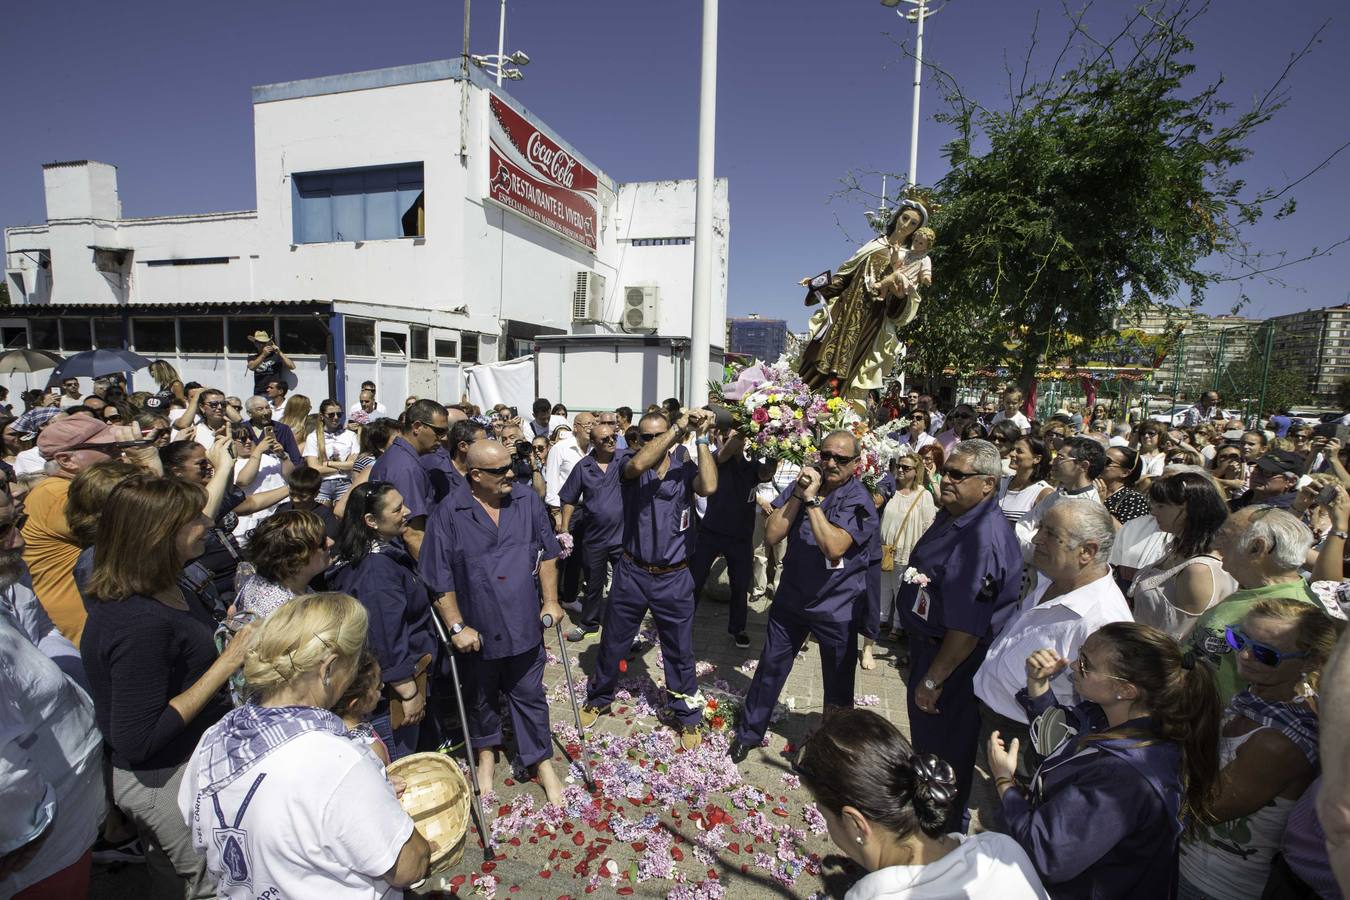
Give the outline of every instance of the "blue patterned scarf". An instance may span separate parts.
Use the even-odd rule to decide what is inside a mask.
[[[204,755],[205,787],[202,793],[211,794],[219,792],[269,754],[294,738],[310,732],[322,731],[345,737],[347,731],[341,719],[330,711],[310,706],[263,707],[249,704],[235,709],[203,734],[201,746]]]
[[[1319,726],[1317,714],[1309,704],[1300,700],[1289,702],[1272,702],[1259,697],[1247,688],[1235,696],[1230,703],[1229,710],[1263,726],[1274,728],[1296,745],[1314,767],[1318,766],[1318,742]]]

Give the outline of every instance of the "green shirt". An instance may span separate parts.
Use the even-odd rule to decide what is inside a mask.
[[[1197,656],[1211,660],[1217,665],[1217,680],[1222,703],[1225,708],[1234,695],[1247,686],[1247,681],[1237,674],[1236,655],[1227,644],[1225,629],[1238,624],[1257,603],[1270,598],[1286,598],[1302,600],[1316,606],[1320,605],[1305,581],[1300,579],[1248,589],[1240,589],[1202,614],[1198,619],[1190,636],[1190,648]]]

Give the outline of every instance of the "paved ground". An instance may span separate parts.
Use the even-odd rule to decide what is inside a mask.
[[[814,834],[806,809],[811,800],[804,788],[794,787],[784,749],[799,744],[820,722],[822,694],[818,652],[811,648],[799,658],[782,697],[793,706],[770,730],[768,746],[755,750],[737,772],[720,752],[726,739],[715,735],[695,754],[674,753],[638,686],[660,683],[659,647],[628,664],[634,698],[600,723],[589,740],[587,758],[600,785],[596,802],[578,786],[569,790],[569,810],[552,818],[556,827],[549,833],[546,816],[527,808],[525,797],[542,807],[543,792],[536,784],[516,785],[504,760],[497,768],[496,789],[486,813],[502,833],[497,858],[485,864],[471,825],[470,844],[458,866],[418,891],[422,897],[492,895],[486,885],[474,890],[475,879],[494,878],[496,897],[545,898],[626,895],[645,897],[840,897],[861,873],[839,856],[818,823]],[[726,606],[714,596],[701,605],[694,624],[701,690],[731,702],[749,686],[748,664],[758,658],[768,602],[754,603],[750,623],[751,649],[738,651],[725,632]],[[907,732],[901,647],[882,643],[872,672],[858,671],[856,695]],[[564,767],[563,751],[577,752],[560,661],[553,659],[547,669],[558,749],[554,765]],[[116,870],[97,869],[91,897],[113,900],[146,896],[142,867],[126,866]],[[577,678],[594,664],[598,641],[567,646],[580,665]],[[976,799],[987,798],[977,779]]]

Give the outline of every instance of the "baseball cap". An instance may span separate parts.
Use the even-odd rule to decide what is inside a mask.
[[[1270,450],[1259,459],[1256,464],[1263,471],[1272,475],[1284,475],[1299,474],[1304,466],[1305,458],[1291,451],[1283,450]]]
[[[267,331],[261,330],[256,330],[250,337],[251,340],[261,343],[268,343],[271,339]]]
[[[54,420],[45,426],[38,435],[37,445],[40,455],[45,459],[50,460],[59,452],[67,451],[74,447],[87,444],[110,444],[115,443],[113,427],[89,415],[73,415]]]

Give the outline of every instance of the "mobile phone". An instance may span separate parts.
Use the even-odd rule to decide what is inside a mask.
[[[1296,481],[1296,490],[1300,491],[1312,483],[1312,479],[1310,475],[1304,474]]]
[[[1331,484],[1324,487],[1319,493],[1316,503],[1322,506],[1329,506],[1336,496],[1336,485]]]

